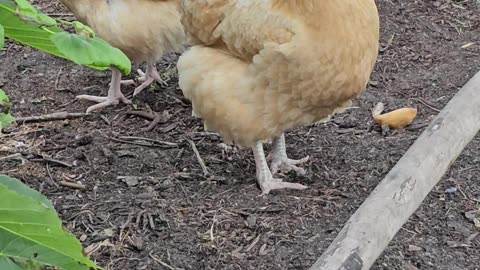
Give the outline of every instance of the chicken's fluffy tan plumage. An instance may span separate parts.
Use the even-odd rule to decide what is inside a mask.
[[[154,64],[166,53],[183,51],[186,44],[186,36],[180,21],[180,16],[178,8],[179,0],[61,0],[74,14],[78,20],[90,26],[98,36],[113,46],[118,48],[128,56],[132,62],[140,63],[147,62],[147,73],[141,77],[144,84],[136,88],[134,95],[138,93],[155,80],[163,84]],[[118,70],[113,69],[112,84],[116,84],[109,90],[109,101],[103,101],[103,105],[92,106],[89,110],[117,103],[119,99],[125,102],[129,102],[121,95],[119,80],[120,75]],[[103,99],[90,96],[82,96],[86,99],[97,101]]]
[[[185,40],[184,32],[180,20],[180,15],[178,11],[178,0],[65,0],[61,0],[74,14],[78,20],[90,26],[96,33],[100,37],[113,46],[122,50],[133,62],[146,62],[153,59],[158,60],[166,53],[173,52],[177,52],[183,48]]]
[[[181,56],[178,63],[179,83],[184,95],[192,100],[193,113],[204,120],[206,128],[220,133],[225,140],[253,148],[257,167],[257,177],[263,192],[267,193],[273,189],[285,188],[304,189],[302,185],[284,182],[273,177],[267,166],[261,142],[274,138],[272,169],[273,173],[280,168],[304,173],[304,169],[294,166],[307,160],[291,160],[286,157],[284,133],[288,129],[321,121],[351,104],[351,100],[365,89],[377,57],[379,34],[379,17],[374,0],[181,0],[180,9],[183,24],[193,46]]]
[[[373,0],[357,0],[263,1],[187,0],[181,2],[182,22],[192,41],[198,44],[183,54],[178,63],[180,86],[186,96],[192,100],[194,113],[203,119],[208,128],[218,132],[227,140],[251,147],[258,141],[265,141],[293,127],[311,124],[328,117],[336,111],[349,104],[352,99],[364,90],[375,63],[378,49],[379,25],[376,7]]]

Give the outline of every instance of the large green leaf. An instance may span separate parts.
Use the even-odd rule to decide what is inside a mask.
[[[4,44],[4,29],[2,25],[0,23],[0,49],[3,48]]]
[[[65,58],[65,57],[56,47],[50,39],[51,36],[56,32],[63,31],[59,28],[54,26],[41,28],[39,25],[30,21],[25,21],[16,15],[16,11],[17,7],[14,1],[10,0],[0,0],[0,23],[5,27],[5,36],[21,43],[57,56]]]
[[[86,66],[99,70],[105,70],[113,66],[119,69],[122,73],[127,74],[131,72],[131,63],[127,56],[117,49],[103,41],[99,42],[100,38],[96,37],[92,38],[84,37],[83,33],[79,34],[71,34],[58,27],[55,20],[42,13],[25,0],[0,0],[0,25],[3,25],[5,32],[5,36],[16,41],[56,56],[61,57]],[[75,44],[77,48],[85,46],[88,47],[80,51],[64,49],[72,43],[64,43],[65,39],[58,39],[59,32],[62,37],[68,36],[72,36],[70,39],[80,44]],[[104,55],[101,61],[78,55],[91,50],[96,50],[98,55]],[[90,29],[78,22],[74,22],[75,29]],[[77,61],[81,59],[84,61]]]
[[[60,51],[66,55],[70,55],[70,60],[78,64],[92,66],[108,66],[113,63],[116,67],[131,67],[131,63],[129,59],[121,56],[125,55],[120,50],[111,47],[108,43],[97,37],[91,38],[80,35],[70,34],[66,32],[58,32],[50,38]],[[123,70],[125,73],[127,70]]]
[[[1,89],[0,90],[0,131],[1,133],[2,129],[8,127],[14,123],[15,123],[15,119],[10,113],[10,102],[8,97],[5,92]]]
[[[29,21],[33,22],[38,25],[51,26],[56,26],[56,21],[48,16],[40,12],[34,7],[26,0],[15,0],[16,6],[17,6],[16,11],[16,15],[18,15],[21,19],[25,21]]]
[[[83,255],[82,247],[79,241],[71,234],[64,230],[55,210],[45,203],[43,198],[34,190],[23,188],[19,188],[18,185],[12,185],[11,180],[4,176],[0,176],[0,269],[28,269],[27,264],[31,267],[50,266],[68,270],[79,270],[102,269],[94,264],[89,258]]]
[[[47,207],[53,210],[55,210],[54,206],[53,205],[45,196],[33,189],[24,184],[18,180],[7,176],[5,175],[0,174],[0,184],[4,185],[7,187],[12,191],[14,191],[21,195],[24,195],[29,197],[35,200],[36,201],[40,202]]]

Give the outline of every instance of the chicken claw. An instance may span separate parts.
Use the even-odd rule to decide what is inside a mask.
[[[298,160],[291,159],[284,157],[286,158],[284,158],[276,156],[272,158],[271,166],[270,166],[272,174],[275,174],[280,171],[288,172],[292,170],[294,170],[297,174],[301,175],[305,175],[306,174],[305,169],[302,168],[297,166],[306,162],[309,160],[309,156],[303,158]]]
[[[110,88],[109,88],[107,97],[94,96],[90,95],[80,95],[76,96],[76,99],[83,99],[99,103],[90,107],[85,111],[88,113],[108,106],[115,105],[119,104],[121,102],[126,104],[130,104],[132,102],[126,98],[122,93],[120,88],[121,84],[120,85],[121,77],[121,73],[117,68],[112,68],[112,78]]]
[[[269,194],[270,190],[281,189],[290,189],[303,190],[309,187],[297,183],[285,182],[278,178],[273,178],[272,174],[268,166],[264,153],[262,143],[257,142],[253,149],[256,165],[256,172],[257,180],[262,191],[261,195]]]
[[[138,71],[136,72],[140,75],[137,79],[138,82],[142,82],[142,84],[135,89],[133,95],[134,97],[155,81],[160,84],[166,86],[168,85],[160,76],[154,62],[150,62],[146,64],[148,65],[147,66],[145,74],[141,69],[136,70]],[[123,80],[122,79],[121,84],[126,85],[130,85],[135,84],[135,80]]]
[[[309,156],[303,158],[298,160],[290,159],[287,156],[285,142],[285,137],[283,133],[281,136],[274,138],[273,143],[273,149],[271,154],[266,159],[271,161],[270,169],[272,174],[276,174],[279,171],[283,171],[288,172],[294,170],[297,174],[301,175],[305,175],[306,173],[304,169],[300,167],[296,166],[304,163],[309,160]]]
[[[148,63],[147,66],[146,72],[144,72],[140,69],[136,70],[139,75],[139,77],[135,80],[142,83],[142,84],[135,89],[134,92],[133,96],[135,96],[155,81],[160,84],[166,86],[168,85],[160,76],[156,68],[154,63]],[[129,80],[122,80],[121,83],[123,85],[134,85],[135,81],[131,79]]]
[[[147,80],[147,76],[146,75],[141,69],[137,69],[137,74],[138,72],[139,77],[136,78],[136,80],[143,83],[144,82]],[[121,80],[121,84],[124,85],[135,85],[136,83],[137,82],[133,79],[128,79],[130,80]]]

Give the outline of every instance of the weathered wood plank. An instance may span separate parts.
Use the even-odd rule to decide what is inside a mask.
[[[421,135],[346,223],[344,227],[325,252],[309,270],[364,270],[369,269],[381,254],[398,231],[419,206],[464,149],[480,130],[480,71],[458,92]]]

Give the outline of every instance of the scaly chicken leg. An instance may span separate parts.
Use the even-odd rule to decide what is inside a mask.
[[[109,106],[119,104],[120,101],[126,104],[132,103],[122,94],[121,89],[121,79],[122,73],[117,69],[112,67],[111,71],[112,71],[111,83],[109,88],[107,97],[94,96],[90,95],[79,95],[75,97],[78,99],[83,99],[99,103],[89,107],[86,112],[89,113],[92,111]]]
[[[166,82],[162,80],[156,68],[155,62],[149,62],[148,61],[147,66],[145,74],[142,70],[138,69],[137,71],[140,76],[137,80],[142,83],[141,85],[137,87],[134,91],[133,96],[135,96],[155,81],[159,82],[158,83],[166,86],[167,84]],[[134,84],[134,80],[122,80],[121,84],[128,85]]]
[[[272,175],[279,171],[285,171],[287,172],[293,170],[297,173],[301,175],[305,175],[305,170],[295,165],[303,164],[309,160],[309,156],[303,158],[298,160],[290,159],[287,157],[285,141],[285,136],[283,132],[282,135],[273,139],[273,147],[272,152],[267,159],[272,161],[270,167]]]
[[[268,194],[271,190],[280,189],[293,189],[302,190],[308,187],[297,183],[283,182],[282,179],[277,178],[273,178],[272,174],[269,168],[268,169],[268,164],[264,153],[263,146],[261,142],[257,142],[252,149],[254,154],[256,165],[256,174],[257,180],[262,191],[262,195]]]

